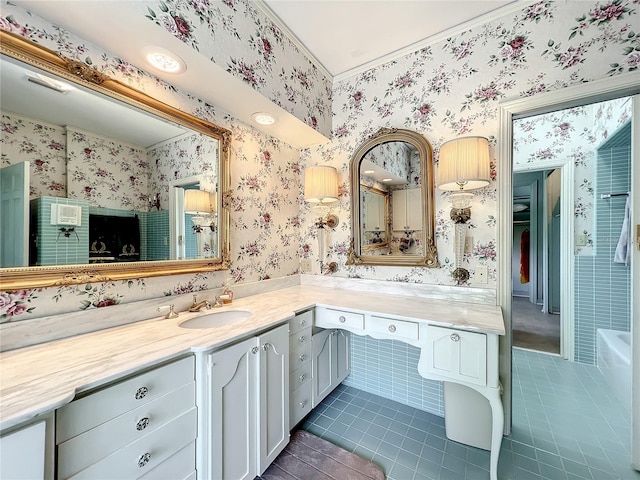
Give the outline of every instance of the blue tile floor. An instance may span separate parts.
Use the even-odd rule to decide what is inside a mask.
[[[568,362],[557,356],[514,348],[513,399],[513,430],[510,436],[503,439],[499,463],[499,479],[504,480],[519,479],[526,480],[640,480],[640,474],[630,467],[630,414],[609,391],[602,375],[596,367]],[[389,480],[440,480],[489,479],[489,452],[460,444],[446,438],[443,418],[342,384],[324,400],[305,420],[302,428],[376,463],[383,469]]]

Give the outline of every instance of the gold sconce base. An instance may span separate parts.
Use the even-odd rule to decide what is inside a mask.
[[[458,285],[462,284],[469,280],[470,276],[469,271],[466,269],[461,267],[457,267],[454,271],[452,275],[455,280],[457,281]]]
[[[324,270],[328,273],[334,273],[338,270],[338,266],[337,263],[332,261],[327,264],[325,264],[323,270]]]
[[[333,214],[328,214],[324,220],[325,225],[328,227],[332,229],[338,226],[339,222],[339,219],[337,215]]]

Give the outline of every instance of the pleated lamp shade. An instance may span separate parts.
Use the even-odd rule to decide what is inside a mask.
[[[338,199],[338,189],[337,172],[334,167],[326,166],[313,166],[307,168],[305,172],[304,191],[304,198],[306,202],[325,204],[336,202]]]
[[[487,186],[490,182],[490,160],[488,140],[483,137],[463,137],[446,142],[440,148],[436,185],[439,189],[452,191],[457,190],[473,190]]]
[[[213,211],[211,198],[216,198],[208,192],[203,190],[190,189],[185,191],[184,200],[184,209],[185,213],[200,215],[203,214],[210,215]]]

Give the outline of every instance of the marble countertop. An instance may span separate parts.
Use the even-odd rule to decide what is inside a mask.
[[[500,307],[440,300],[303,285],[299,285],[234,300],[232,304],[213,310],[194,313],[184,312],[172,320],[161,317],[0,353],[0,431],[55,409],[69,402],[79,393],[99,386],[157,364],[189,353],[212,350],[266,330],[289,319],[297,312],[318,305],[387,315],[393,318],[415,320],[487,333],[503,335],[505,331]],[[184,321],[207,313],[234,309],[252,311],[252,316],[234,323],[205,329],[188,329],[178,326]]]

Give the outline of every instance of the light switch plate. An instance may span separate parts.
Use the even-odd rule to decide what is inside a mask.
[[[587,236],[584,234],[579,234],[577,235],[576,236],[576,246],[586,246],[587,244]]]
[[[300,269],[302,273],[307,273],[311,272],[312,267],[310,258],[302,258],[300,261]]]

